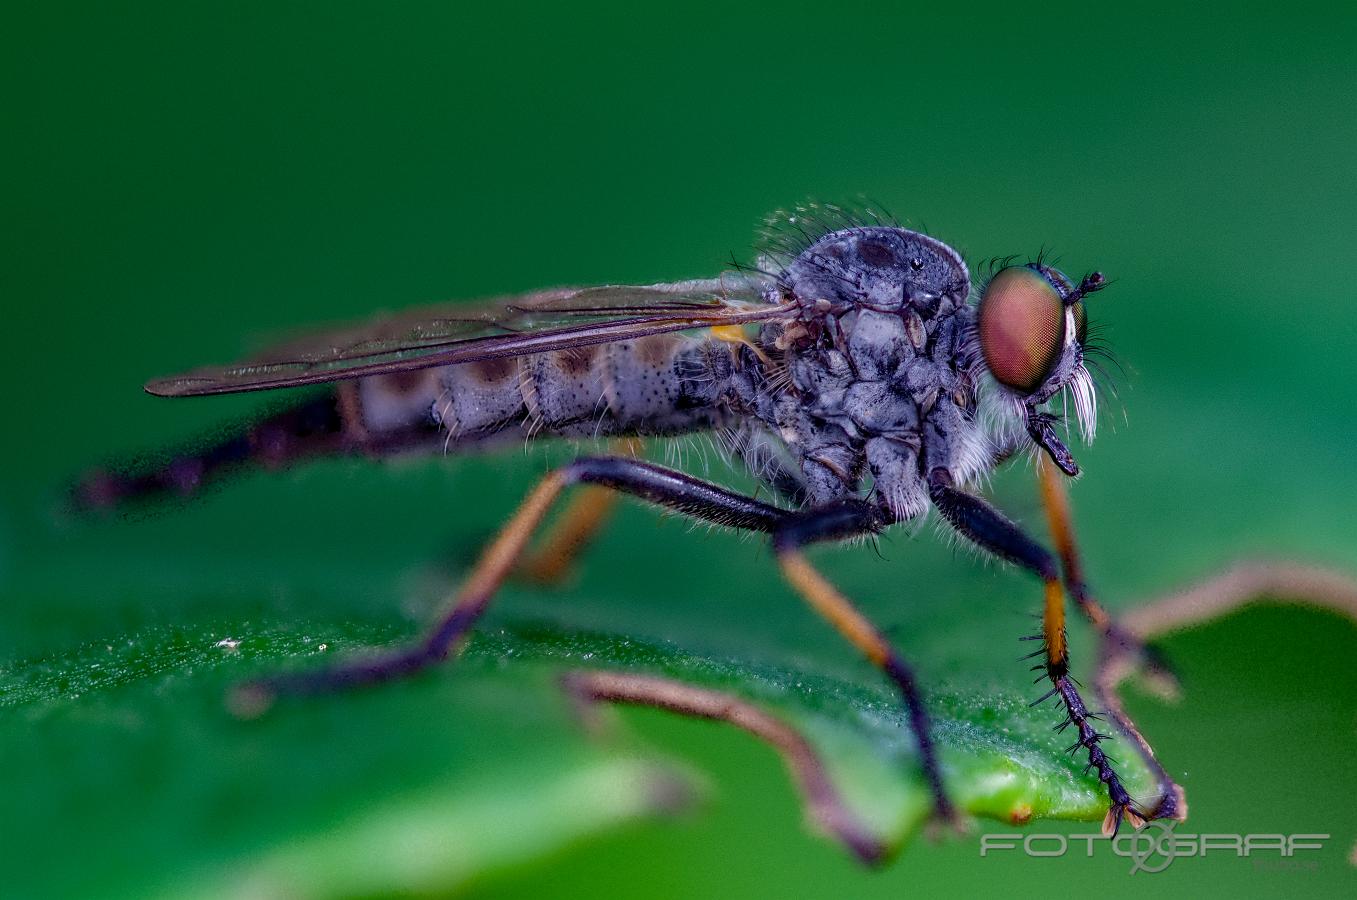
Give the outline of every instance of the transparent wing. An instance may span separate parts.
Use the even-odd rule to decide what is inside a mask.
[[[148,382],[145,390],[157,396],[194,396],[281,388],[565,349],[654,334],[765,320],[787,315],[795,304],[772,305],[762,299],[759,283],[731,278],[644,286],[609,286],[551,290],[474,305],[450,305],[409,311],[356,326],[343,327],[290,340],[234,365],[205,368]]]

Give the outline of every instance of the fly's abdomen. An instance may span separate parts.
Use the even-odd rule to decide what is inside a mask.
[[[729,372],[729,350],[710,340],[667,334],[524,358],[520,362],[520,383],[526,414],[526,426],[530,432],[569,436],[671,434],[710,426],[715,417],[721,385]]]
[[[591,436],[637,434],[670,434],[709,426],[717,414],[721,390],[730,372],[730,352],[721,342],[667,334],[525,357],[489,360],[406,374],[364,379],[360,385],[361,414],[366,431],[376,434],[410,427],[420,420],[438,422],[453,445],[461,441],[478,441],[505,431],[518,435]]]
[[[605,418],[609,409],[606,387],[608,383],[607,345],[597,345],[553,353],[524,357],[519,362],[519,388],[526,416],[524,425],[530,433],[572,434]]]
[[[213,441],[165,453],[151,463],[92,471],[75,489],[75,498],[81,507],[106,508],[168,495],[188,495],[229,473],[251,467],[277,468],[324,456],[356,454],[378,457],[425,451],[454,451],[502,438],[561,436],[573,437],[674,434],[708,427],[719,419],[721,393],[732,368],[727,344],[672,335],[658,336],[528,357],[500,359],[351,380]]]
[[[723,390],[729,378],[732,357],[729,345],[705,337],[700,339],[669,334],[659,335],[606,345],[606,353],[601,363],[607,423],[616,434],[659,434],[674,433],[709,426],[718,414]]]

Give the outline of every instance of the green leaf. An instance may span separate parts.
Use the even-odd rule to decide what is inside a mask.
[[[1075,272],[1097,266],[1116,282],[1088,308],[1126,368],[1074,495],[1090,579],[1117,611],[1250,556],[1296,557],[1357,571],[1352,529],[1356,333],[1345,268],[1357,224],[1352,168],[1350,17],[1115,10],[1106,16],[975,14],[961,26],[946,5],[874,7],[871,17],[784,15],[726,3],[719,21],[660,4],[608,17],[506,4],[403,6],[390,19],[269,2],[215,14],[191,3],[26,5],[8,20],[3,238],[5,461],[0,473],[0,883],[7,894],[358,893],[467,883],[681,803],[696,778],[668,749],[707,759],[727,790],[752,783],[762,790],[722,832],[628,831],[599,866],[556,865],[522,893],[597,897],[606,883],[709,894],[718,875],[747,895],[994,892],[1049,894],[1057,879],[1103,896],[1146,891],[1115,858],[1055,870],[1025,858],[977,862],[974,844],[917,845],[894,870],[867,878],[836,847],[801,842],[786,784],[711,758],[741,740],[623,713],[623,724],[663,733],[664,747],[586,731],[562,696],[557,671],[601,664],[672,674],[751,699],[806,733],[855,812],[892,841],[917,831],[919,786],[911,742],[879,677],[779,583],[763,547],[625,509],[565,591],[507,587],[464,659],[424,678],[359,694],[284,704],[262,720],[242,723],[223,711],[223,693],[240,679],[409,640],[547,462],[519,455],[399,468],[349,463],[249,477],[193,504],[102,525],[53,521],[53,493],[86,465],[162,447],[258,410],[254,397],[168,406],[139,395],[144,378],[234,356],[256,333],[355,317],[447,296],[473,297],[558,283],[626,282],[712,272],[770,205],[866,191],[982,258],[1055,247]],[[1172,639],[1167,648],[1185,675],[1181,707],[1135,698],[1148,737],[1191,793],[1191,827],[1204,833],[1332,832],[1335,844],[1317,872],[1188,859],[1155,881],[1183,894],[1344,890],[1353,833],[1351,626],[1276,613]],[[1040,593],[1028,580],[941,545],[926,526],[916,540],[899,528],[880,547],[821,552],[816,558],[913,663],[943,732],[946,775],[973,806],[1005,817],[1029,797],[1036,813],[1098,816],[1098,793],[1060,748],[1018,656]],[[1036,531],[1042,521],[1021,470],[995,480],[1001,506]],[[763,850],[712,868],[709,861],[758,828]],[[1088,635],[1074,623],[1074,664],[1088,676]],[[1112,748],[1140,792],[1133,755]],[[771,753],[738,758],[775,767]]]
[[[394,472],[350,463],[325,463],[297,476],[253,476],[206,502],[137,519],[51,530],[4,585],[4,632],[10,644],[0,699],[6,772],[0,817],[28,823],[6,852],[5,883],[70,892],[313,895],[442,889],[535,858],[632,818],[670,813],[701,796],[701,779],[682,762],[615,729],[591,732],[561,688],[561,673],[596,669],[658,676],[743,699],[799,732],[823,766],[842,811],[889,853],[922,828],[931,809],[912,734],[892,689],[781,582],[761,545],[699,533],[640,508],[625,508],[572,585],[560,591],[510,583],[462,658],[419,678],[343,695],[285,700],[258,721],[237,720],[222,703],[230,686],[251,675],[311,666],[397,644],[418,632],[496,521],[496,479],[528,484],[537,463],[486,459],[458,463],[444,488],[433,466]],[[905,541],[882,550],[909,563],[883,561],[862,550],[824,553],[817,557],[881,617],[922,671],[948,789],[967,813],[1015,823],[1043,817],[1101,819],[1107,803],[1099,784],[1064,748],[1054,709],[1036,706],[1017,638],[1038,591],[1027,579],[952,559],[937,543]],[[459,557],[442,570],[419,564],[437,553],[390,537],[418,533],[427,515],[381,525],[331,561],[323,531],[305,523],[327,497],[383,495],[371,508],[418,509],[441,491],[480,510],[454,523]],[[1154,782],[1131,750],[1108,743],[1134,796],[1153,797]],[[918,594],[907,607],[881,602],[882,574],[898,581],[885,592]],[[71,844],[88,848],[78,869],[59,864]],[[971,620],[954,608],[958,597],[989,610]],[[292,495],[267,522],[252,510]],[[203,534],[216,534],[217,549],[200,545]]]

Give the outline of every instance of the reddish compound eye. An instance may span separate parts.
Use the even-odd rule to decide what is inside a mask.
[[[1065,310],[1062,297],[1042,273],[1026,266],[1012,266],[1000,270],[987,285],[980,300],[978,322],[981,348],[988,368],[999,382],[1021,393],[1032,393],[1042,384],[1058,360],[1064,344]]]

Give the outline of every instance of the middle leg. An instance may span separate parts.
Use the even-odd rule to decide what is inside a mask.
[[[900,690],[921,750],[922,765],[939,815],[950,820],[955,814],[944,792],[928,721],[913,673],[876,628],[809,564],[800,549],[807,544],[873,533],[888,524],[879,508],[856,500],[797,514],[655,465],[626,457],[581,458],[545,476],[485,551],[446,613],[423,638],[409,647],[364,660],[246,683],[231,698],[232,709],[244,716],[259,715],[281,694],[314,694],[370,684],[415,674],[442,662],[461,648],[501,585],[520,560],[532,536],[564,489],[575,484],[591,485],[631,495],[710,523],[773,534],[777,558],[785,576],[804,598],[888,676]]]
[[[827,620],[889,678],[901,695],[919,748],[922,768],[932,796],[936,813],[943,821],[956,822],[957,816],[944,788],[929,719],[913,671],[879,630],[805,558],[801,548],[812,543],[877,533],[889,522],[880,507],[860,500],[848,500],[803,512],[789,518],[774,534],[773,546],[784,576],[818,614]]]

